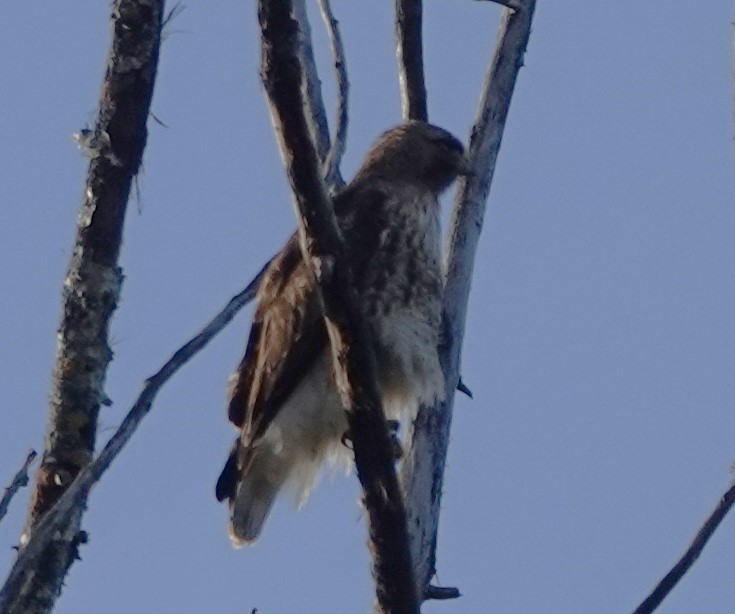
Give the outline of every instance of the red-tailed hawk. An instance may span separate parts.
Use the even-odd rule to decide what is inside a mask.
[[[438,358],[442,298],[439,194],[451,184],[464,167],[463,144],[443,129],[413,120],[387,131],[372,148],[353,180],[334,199],[334,210],[343,235],[362,314],[374,338],[381,398],[387,419],[413,419],[419,403],[430,403],[444,395],[444,381]],[[235,546],[255,542],[280,488],[295,485],[301,502],[306,499],[322,460],[350,461],[349,451],[343,444],[348,424],[334,384],[328,339],[316,295],[316,282],[301,255],[298,238],[295,233],[268,267],[257,292],[257,305],[245,355],[232,381],[228,416],[240,432],[215,489],[218,500],[229,499],[231,537]]]

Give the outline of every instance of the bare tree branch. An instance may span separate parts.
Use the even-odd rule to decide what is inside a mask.
[[[160,0],[117,0],[113,6],[112,19],[113,35],[96,123],[93,129],[79,133],[79,140],[90,160],[84,197],[78,219],[76,240],[63,291],[63,310],[43,457],[37,475],[25,532],[26,540],[42,516],[50,509],[90,460],[93,454],[99,407],[106,399],[104,388],[107,366],[112,356],[107,337],[108,325],[117,303],[123,275],[117,264],[126,209],[132,183],[140,167],[147,136],[146,129],[158,61],[164,1]],[[80,527],[84,504],[82,500],[60,527],[59,535],[43,553],[43,562],[27,575],[19,592],[9,598],[7,612],[30,614],[50,611],[61,590],[63,580],[77,553],[77,547],[82,539]]]
[[[322,164],[322,172],[324,175],[327,169],[325,165],[330,151],[330,138],[327,117],[321,89],[321,81],[319,77],[313,50],[310,25],[304,0],[294,0],[294,15],[299,25],[299,56],[304,77],[305,114],[310,133],[315,144],[318,157]],[[331,179],[333,183],[328,183],[330,189],[337,189],[343,187],[344,183],[338,167]]]
[[[493,2],[514,10],[523,10],[525,5],[524,4],[524,0],[484,0],[487,1]]]
[[[375,358],[370,341],[359,317],[350,270],[345,270],[344,247],[324,185],[320,177],[318,160],[304,116],[305,101],[302,92],[302,75],[298,58],[299,49],[294,40],[295,25],[291,0],[259,0],[258,11],[262,36],[262,76],[271,108],[271,114],[297,208],[302,251],[318,279],[332,351],[337,387],[346,408],[359,479],[363,487],[363,501],[369,517],[369,531],[379,611],[393,614],[418,612],[407,542],[404,507],[394,470],[391,445],[377,390]]]
[[[148,413],[159,390],[176,372],[211,341],[255,295],[262,276],[269,262],[245,289],[231,299],[227,305],[195,336],[175,352],[159,371],[146,380],[143,390],[117,430],[94,460],[84,468],[51,508],[35,526],[30,541],[21,551],[0,593],[0,612],[8,612],[16,595],[23,585],[28,574],[32,573],[59,530],[63,528],[69,515],[86,502],[89,491],[100,478],[132,436],[143,419]]]
[[[732,65],[735,69],[735,22],[731,22],[732,32],[731,37],[732,35],[732,59],[733,63]],[[735,98],[733,101],[733,120],[735,120]],[[735,78],[735,71],[732,76]],[[735,133],[732,138],[735,140]]]
[[[447,451],[455,390],[459,384],[460,361],[468,301],[476,250],[483,221],[486,203],[514,87],[529,38],[536,0],[529,0],[522,11],[505,10],[497,43],[486,78],[476,120],[471,132],[468,154],[470,173],[460,183],[453,211],[447,248],[444,307],[446,340],[439,352],[446,381],[446,400],[435,408],[421,407],[415,423],[411,449],[401,469],[401,480],[405,492],[412,557],[418,586],[427,586],[435,572],[436,546],[445,461]]]
[[[689,570],[698,558],[717,528],[735,503],[735,484],[733,484],[721,498],[718,504],[702,526],[689,547],[682,557],[659,583],[649,596],[635,609],[634,614],[649,614],[655,611],[665,598]]]
[[[461,594],[457,587],[441,587],[432,585],[428,585],[424,592],[423,596],[424,600],[445,600],[459,598]]]
[[[330,188],[339,188],[343,182],[341,178],[340,167],[346,144],[348,121],[349,84],[347,69],[346,56],[338,23],[333,14],[331,7],[330,0],[319,0],[322,17],[329,33],[330,43],[334,59],[334,63],[337,79],[338,91],[335,133],[326,160],[323,160],[325,181]]]
[[[37,454],[35,450],[30,450],[20,470],[17,472],[9,486],[5,488],[5,491],[0,502],[0,522],[7,513],[10,503],[17,492],[28,484],[29,479],[28,474],[29,469]]]
[[[422,27],[422,0],[396,0],[396,27],[398,70],[402,102],[402,114],[405,119],[428,121],[427,94],[425,86],[423,62]]]

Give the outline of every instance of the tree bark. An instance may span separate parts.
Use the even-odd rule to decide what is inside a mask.
[[[396,0],[396,28],[397,50],[399,80],[402,100],[402,116],[406,119],[428,122],[427,95],[425,84],[423,61],[422,26],[423,11],[422,0]]]
[[[483,222],[487,200],[514,87],[530,35],[535,0],[527,0],[524,10],[505,9],[496,45],[486,78],[477,116],[471,133],[468,155],[470,172],[460,183],[450,225],[446,262],[444,309],[444,344],[439,350],[446,383],[446,400],[435,407],[421,407],[414,425],[411,449],[401,468],[401,480],[405,494],[411,549],[415,578],[421,597],[431,597],[430,582],[436,571],[436,547],[445,462],[448,447],[454,397],[460,378],[460,362],[468,302],[476,251]]]
[[[132,182],[139,169],[147,137],[146,127],[158,61],[164,2],[158,0],[119,0],[114,4],[112,18],[113,36],[96,124],[93,130],[82,131],[77,139],[90,158],[84,198],[78,218],[75,244],[63,291],[63,309],[43,457],[36,478],[23,542],[33,538],[33,529],[91,459],[94,450],[99,406],[107,402],[104,387],[107,368],[112,356],[108,341],[109,323],[118,301],[123,275],[118,263],[125,213]],[[2,612],[31,614],[50,611],[60,593],[63,581],[86,535],[80,530],[84,501],[70,513],[58,536],[42,553],[35,568],[10,593],[4,591]]]

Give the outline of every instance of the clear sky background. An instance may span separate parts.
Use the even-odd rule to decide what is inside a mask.
[[[426,604],[427,614],[630,612],[677,559],[732,478],[729,469],[735,457],[735,178],[731,2],[601,2],[542,2],[508,120],[478,257],[463,360],[463,376],[475,400],[459,397],[456,407],[439,542],[438,583],[459,586],[464,596],[456,602]],[[282,500],[255,548],[234,551],[226,535],[226,510],[213,499],[214,484],[234,434],[225,416],[225,386],[244,349],[250,314],[248,309],[165,388],[140,430],[92,494],[85,524],[91,539],[68,578],[58,614],[184,613],[335,614],[369,612],[372,587],[356,478],[324,478],[301,513]],[[126,279],[112,329],[115,355],[106,386],[114,405],[101,411],[99,440],[109,438],[150,374],[251,278],[294,228],[294,218],[258,75],[258,36],[252,2],[193,2],[167,29],[152,111],[169,127],[152,122],[138,200],[131,203],[122,258]],[[3,416],[0,432],[0,484],[7,484],[30,446],[41,449],[64,277],[87,165],[70,136],[94,118],[109,38],[109,3],[87,0],[69,3],[2,3],[0,151],[0,266]],[[426,0],[425,40],[430,120],[467,139],[502,8],[484,1]],[[334,0],[343,29],[352,86],[350,132],[343,172],[349,178],[372,140],[400,119],[390,2]],[[693,570],[659,610],[670,614],[731,614],[735,609],[735,517],[728,518]],[[0,527],[0,568],[9,567],[25,515],[27,488]],[[334,90],[328,55],[322,54],[322,77],[330,104]],[[311,22],[323,52],[322,22]]]

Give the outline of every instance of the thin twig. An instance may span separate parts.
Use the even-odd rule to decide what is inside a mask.
[[[0,522],[7,513],[10,503],[13,498],[19,490],[27,485],[29,480],[28,471],[37,454],[35,450],[30,450],[20,470],[17,472],[9,486],[5,488],[5,491],[0,502]]]
[[[293,0],[294,16],[299,26],[299,57],[304,77],[305,115],[310,133],[314,141],[317,153],[323,169],[330,150],[330,136],[326,112],[322,94],[321,81],[319,77],[312,44],[311,29],[304,0]],[[343,186],[344,182],[337,168],[336,176],[332,178],[335,184],[329,184],[330,189],[337,189]]]
[[[401,469],[401,479],[406,498],[412,557],[417,584],[426,587],[435,572],[436,548],[445,461],[448,447],[455,388],[459,385],[460,361],[468,303],[476,251],[491,183],[514,88],[530,34],[535,0],[528,0],[526,9],[521,11],[505,10],[496,46],[486,77],[477,117],[473,126],[468,151],[469,175],[461,180],[452,213],[447,250],[444,305],[446,341],[439,351],[446,383],[446,401],[433,408],[421,407],[414,425],[411,449]]]
[[[195,336],[175,352],[159,371],[146,380],[143,390],[115,433],[94,460],[83,469],[52,508],[41,519],[35,527],[29,542],[22,548],[0,593],[0,612],[6,612],[11,600],[24,580],[28,570],[34,567],[46,548],[55,538],[55,534],[66,522],[68,514],[85,501],[92,486],[97,482],[130,439],[143,419],[149,412],[156,396],[164,384],[185,364],[211,341],[255,295],[262,275],[269,262],[246,288],[231,299],[225,307]]]
[[[731,32],[732,40],[732,62],[731,66],[735,67],[735,22],[731,22],[731,26],[732,30]],[[733,120],[735,120],[735,100],[733,100]],[[732,138],[735,140],[735,133]],[[735,78],[735,72],[732,77]]]
[[[172,6],[166,14],[162,21],[161,26],[162,29],[169,25],[173,20],[177,18],[186,10],[186,6],[178,2]]]
[[[336,126],[329,152],[323,163],[325,181],[330,188],[340,188],[342,181],[340,171],[341,162],[346,146],[348,123],[349,84],[346,57],[339,25],[332,11],[330,0],[318,0],[323,20],[326,26],[329,36],[332,53],[334,57],[334,64],[337,81],[338,91],[336,118]]]
[[[488,1],[493,2],[514,10],[523,10],[526,6],[523,0],[476,0],[479,1]]]
[[[424,600],[444,600],[455,599],[461,597],[461,594],[458,588],[454,587],[444,587],[428,585],[424,593]]]
[[[402,114],[404,119],[412,119],[424,121],[428,121],[427,98],[424,76],[422,34],[422,0],[396,0],[396,23],[397,53],[399,80],[402,102]]]
[[[360,317],[348,263],[343,256],[345,249],[319,169],[319,164],[304,114],[304,100],[298,46],[294,40],[291,0],[259,0],[258,10],[262,39],[262,78],[268,97],[275,129],[297,208],[302,252],[317,278],[331,345],[336,384],[347,413],[358,475],[363,488],[363,501],[368,513],[370,542],[379,612],[395,614],[418,614],[418,609],[407,541],[405,511],[393,464],[393,450],[382,411],[377,386],[375,358],[367,331]]]
[[[685,553],[645,600],[640,604],[633,614],[649,614],[655,610],[689,570],[697,559],[712,536],[735,502],[735,483],[723,495],[715,508],[699,530],[691,544]]]

